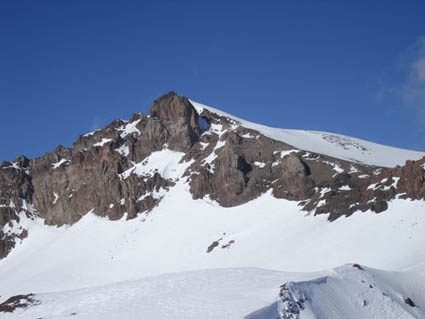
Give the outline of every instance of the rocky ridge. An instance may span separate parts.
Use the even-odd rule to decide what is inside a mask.
[[[27,231],[21,220],[27,218],[42,218],[46,224],[55,225],[73,224],[89,211],[112,220],[123,218],[131,219],[139,214],[148,212],[160,203],[162,196],[181,178],[186,179],[194,199],[208,198],[226,207],[240,205],[269,191],[277,198],[298,201],[302,209],[313,214],[328,214],[330,220],[359,211],[365,212],[369,210],[378,213],[385,211],[389,201],[395,198],[418,200],[425,198],[424,166],[425,157],[418,161],[409,161],[403,166],[388,168],[360,164],[302,150],[265,136],[254,130],[243,127],[237,121],[205,109],[199,114],[187,98],[171,92],[154,101],[149,115],[136,114],[128,121],[114,121],[103,129],[80,136],[71,148],[61,146],[39,158],[31,159],[22,156],[11,162],[3,162],[0,168],[0,258],[6,257],[15,244],[27,236]],[[150,165],[157,160],[154,155],[162,153],[175,159],[173,166],[161,171]]]

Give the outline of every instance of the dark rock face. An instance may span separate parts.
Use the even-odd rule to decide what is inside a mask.
[[[114,121],[103,129],[80,136],[71,148],[59,147],[39,158],[29,160],[23,156],[12,162],[3,162],[0,168],[0,258],[5,257],[15,244],[27,236],[27,230],[18,224],[22,218],[43,218],[46,224],[55,225],[73,224],[90,211],[113,220],[123,218],[133,218],[141,213],[148,212],[160,202],[162,193],[172,188],[177,180],[159,171],[145,171],[137,173],[137,167],[144,167],[153,153],[166,149],[182,153],[182,162],[190,163],[183,176],[178,177],[187,179],[193,199],[208,198],[228,207],[243,204],[267,192],[278,198],[298,201],[302,209],[317,214],[328,214],[330,220],[359,211],[371,210],[379,214],[387,209],[389,200],[397,198],[425,199],[424,167],[425,158],[420,161],[408,161],[405,166],[387,169],[353,163],[297,149],[290,145],[266,137],[256,131],[242,127],[235,121],[205,110],[200,115],[186,98],[171,92],[154,101],[149,116],[136,114],[128,121]]]
[[[174,93],[170,93],[155,101],[151,109],[151,117],[135,114],[129,124],[121,121],[114,122],[104,130],[96,132],[92,135],[81,136],[71,149],[59,148],[41,158],[32,161],[31,169],[35,191],[34,204],[42,218],[49,224],[55,225],[70,224],[74,223],[80,219],[81,215],[93,209],[96,213],[111,219],[120,219],[126,212],[129,219],[141,212],[149,210],[157,203],[151,196],[146,196],[144,200],[137,199],[156,190],[172,186],[173,182],[166,180],[158,172],[147,179],[132,175],[125,179],[119,175],[131,167],[130,161],[140,162],[153,152],[161,150],[166,143],[172,149],[179,151],[187,151],[199,139],[200,131],[198,124],[198,115],[187,99]],[[123,146],[128,149],[128,155],[116,150]],[[52,163],[60,163],[61,159],[64,164],[58,165],[52,169]],[[94,142],[98,140],[107,142]]]
[[[173,92],[171,92],[155,100],[150,110],[150,116],[158,119],[162,121],[167,130],[166,130],[169,135],[166,142],[171,149],[184,152],[188,151],[199,139],[202,132],[199,123],[199,116],[198,114],[187,98],[180,96]]]
[[[28,170],[29,166],[29,161],[26,157],[21,156],[14,162],[3,162],[0,168],[0,258],[5,257],[11,249],[13,249],[17,240],[21,240],[27,236],[27,231],[21,227],[13,227],[20,222],[21,217],[25,215],[30,218],[32,217],[32,212],[29,208],[33,198],[34,191],[31,177]],[[23,215],[17,214],[22,211]],[[7,230],[5,226],[9,226]]]
[[[290,150],[290,146],[259,135],[259,138],[245,138],[244,135],[258,133],[242,128],[226,133],[219,139],[217,135],[210,139],[217,145],[220,141],[224,146],[215,150],[216,157],[213,164],[205,164],[203,155],[190,168],[196,173],[191,175],[191,192],[195,198],[201,198],[207,195],[224,206],[232,206],[244,203],[261,195],[269,189],[273,189],[273,194],[279,198],[299,200],[307,198],[313,191],[313,182],[309,177],[309,170],[299,156],[290,154],[281,159],[280,150]],[[210,150],[206,149],[206,155],[209,156]]]
[[[328,191],[321,198],[324,202],[322,206],[316,208],[315,213],[329,213],[329,219],[334,220],[343,215],[348,216],[352,214],[356,211],[364,211],[371,210],[377,213],[385,211],[388,207],[388,202],[392,199],[396,198],[421,200],[425,199],[425,184],[424,180],[425,172],[424,167],[425,157],[418,161],[407,161],[406,166],[390,169],[370,167],[367,174],[359,174],[347,176],[336,176],[333,183],[322,184]],[[304,207],[309,210],[314,210],[314,205],[310,206],[314,198]],[[349,186],[344,189],[337,186],[343,184]],[[341,178],[344,182],[340,182]]]

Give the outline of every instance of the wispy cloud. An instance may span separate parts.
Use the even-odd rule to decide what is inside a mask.
[[[377,102],[381,104],[386,105],[389,112],[394,114],[403,113],[403,119],[411,119],[411,127],[409,128],[414,137],[414,141],[411,141],[411,146],[418,149],[425,149],[425,35],[421,35],[414,43],[398,56],[397,63],[384,72],[381,79],[377,83],[379,89],[376,95]]]
[[[393,87],[388,86],[384,81],[380,80],[378,83],[379,90],[376,96],[376,100],[380,103],[384,102],[385,98],[391,95],[397,94],[396,93],[396,89]]]
[[[415,43],[399,56],[399,62],[393,70],[377,83],[379,90],[376,96],[376,100],[380,103],[391,101],[397,103],[402,110],[413,113],[420,124],[425,124],[425,36],[420,36]]]
[[[425,36],[421,36],[409,50],[407,56],[405,67],[407,72],[407,75],[400,89],[401,98],[404,105],[410,108],[417,115],[417,119],[423,124],[425,123]]]
[[[92,121],[90,126],[90,130],[93,131],[100,129],[103,121],[102,122],[102,118],[99,116],[95,116]]]

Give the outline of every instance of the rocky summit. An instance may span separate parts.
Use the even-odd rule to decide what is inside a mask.
[[[29,233],[24,224],[19,222],[21,218],[42,218],[45,224],[61,226],[74,224],[89,212],[114,220],[123,218],[132,219],[142,213],[147,213],[160,203],[163,196],[181,179],[185,180],[194,199],[207,199],[226,207],[241,205],[270,191],[275,198],[296,201],[303,210],[312,214],[327,214],[330,221],[357,213],[385,213],[389,201],[396,198],[417,200],[425,198],[425,185],[424,176],[425,158],[408,161],[403,165],[391,168],[333,157],[317,152],[308,151],[267,136],[256,130],[244,126],[240,121],[209,109],[196,109],[190,100],[173,92],[169,93],[155,100],[148,115],[134,114],[129,121],[117,120],[100,130],[80,136],[70,148],[59,146],[53,151],[38,158],[31,159],[21,156],[13,161],[4,161],[0,168],[0,258],[6,257],[17,242],[23,240]],[[180,153],[175,167],[167,167],[163,170],[147,169],[157,152],[169,152],[170,156]],[[185,168],[180,172],[176,166]]]

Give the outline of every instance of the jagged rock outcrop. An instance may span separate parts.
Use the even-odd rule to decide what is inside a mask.
[[[381,213],[387,209],[389,201],[396,198],[419,200],[425,199],[425,157],[417,161],[407,161],[405,166],[391,169],[381,168],[375,168],[367,174],[341,174],[336,176],[331,183],[326,183],[321,185],[322,190],[325,190],[320,198],[321,204],[317,206],[317,195],[313,197],[305,207],[309,211],[315,209],[316,214],[324,213],[329,214],[329,219],[334,220],[343,215],[348,216],[357,211],[363,211],[371,210],[377,213]]]
[[[21,218],[42,218],[46,224],[55,225],[73,224],[90,211],[110,219],[132,218],[143,212],[148,212],[160,202],[163,194],[172,188],[181,177],[188,182],[193,199],[209,198],[224,206],[235,206],[256,198],[268,191],[277,198],[299,201],[301,208],[315,214],[328,214],[330,220],[359,211],[371,210],[378,213],[386,210],[388,201],[395,198],[425,199],[424,160],[407,162],[405,166],[389,169],[359,164],[301,150],[292,146],[265,136],[254,130],[243,127],[238,122],[205,109],[199,114],[187,98],[171,92],[154,101],[149,116],[135,113],[129,121],[114,121],[103,129],[80,136],[70,148],[59,146],[52,152],[31,160],[22,156],[12,162],[3,162],[0,171],[0,258],[6,256],[16,243],[27,235],[27,231],[19,224]],[[162,171],[152,166],[152,156],[160,152],[180,152],[177,161],[188,164],[183,174],[175,176],[169,168]]]
[[[291,291],[292,286],[292,282],[288,282],[280,286],[280,289],[278,301],[278,307],[279,319],[298,319],[302,310],[304,309],[304,304],[305,300],[302,298],[297,298]]]
[[[4,162],[0,174],[0,258],[4,257],[14,246],[17,239],[27,236],[25,230],[17,233],[13,225],[19,223],[21,211],[28,215],[42,217],[46,224],[55,225],[73,224],[89,211],[93,211],[97,214],[112,219],[118,219],[127,213],[127,218],[131,218],[142,212],[149,211],[161,200],[153,195],[161,189],[167,190],[174,182],[161,176],[157,171],[147,176],[141,176],[130,174],[124,178],[122,174],[136,163],[141,162],[153,152],[161,150],[167,145],[170,149],[186,152],[196,143],[201,134],[197,113],[186,98],[171,92],[153,103],[150,116],[135,114],[129,122],[115,121],[103,129],[85,135],[81,135],[71,148],[61,146],[39,158],[30,160],[22,156],[12,162]],[[26,205],[34,206],[34,211],[27,211]]]
[[[79,220],[83,214],[91,210],[102,216],[106,216],[112,219],[120,219],[126,212],[129,218],[152,208],[156,202],[150,195],[141,200],[137,200],[145,195],[161,188],[168,188],[174,184],[157,173],[148,178],[142,178],[133,174],[124,179],[120,174],[132,166],[131,162],[140,162],[153,152],[163,149],[164,145],[178,151],[188,151],[199,138],[201,132],[198,122],[198,115],[187,99],[171,92],[154,102],[149,117],[139,114],[134,115],[130,122],[116,121],[112,123],[103,130],[81,136],[70,149],[59,147],[53,152],[31,162],[31,171],[35,192],[33,202],[40,216],[49,224],[56,225],[71,224]]]
[[[273,189],[273,193],[276,197],[297,200],[305,199],[314,192],[314,183],[309,176],[310,172],[308,167],[298,155],[288,154],[282,157],[282,152],[289,151],[291,146],[260,135],[256,132],[241,128],[225,133],[219,139],[218,135],[212,138],[216,147],[220,143],[224,146],[211,150],[205,150],[208,157],[212,153],[217,157],[210,163],[201,156],[190,169],[195,173],[191,175],[191,192],[195,198],[201,198],[207,195],[224,206],[234,206],[255,198],[259,196],[269,189]],[[252,138],[248,134],[257,134],[258,138]]]
[[[0,167],[0,258],[4,258],[14,246],[17,240],[21,240],[27,236],[27,231],[18,225],[22,216],[17,213],[22,211],[28,218],[32,218],[32,210],[27,208],[32,201],[34,191],[31,177],[29,174],[29,160],[24,155],[16,159],[13,163],[4,161]]]

